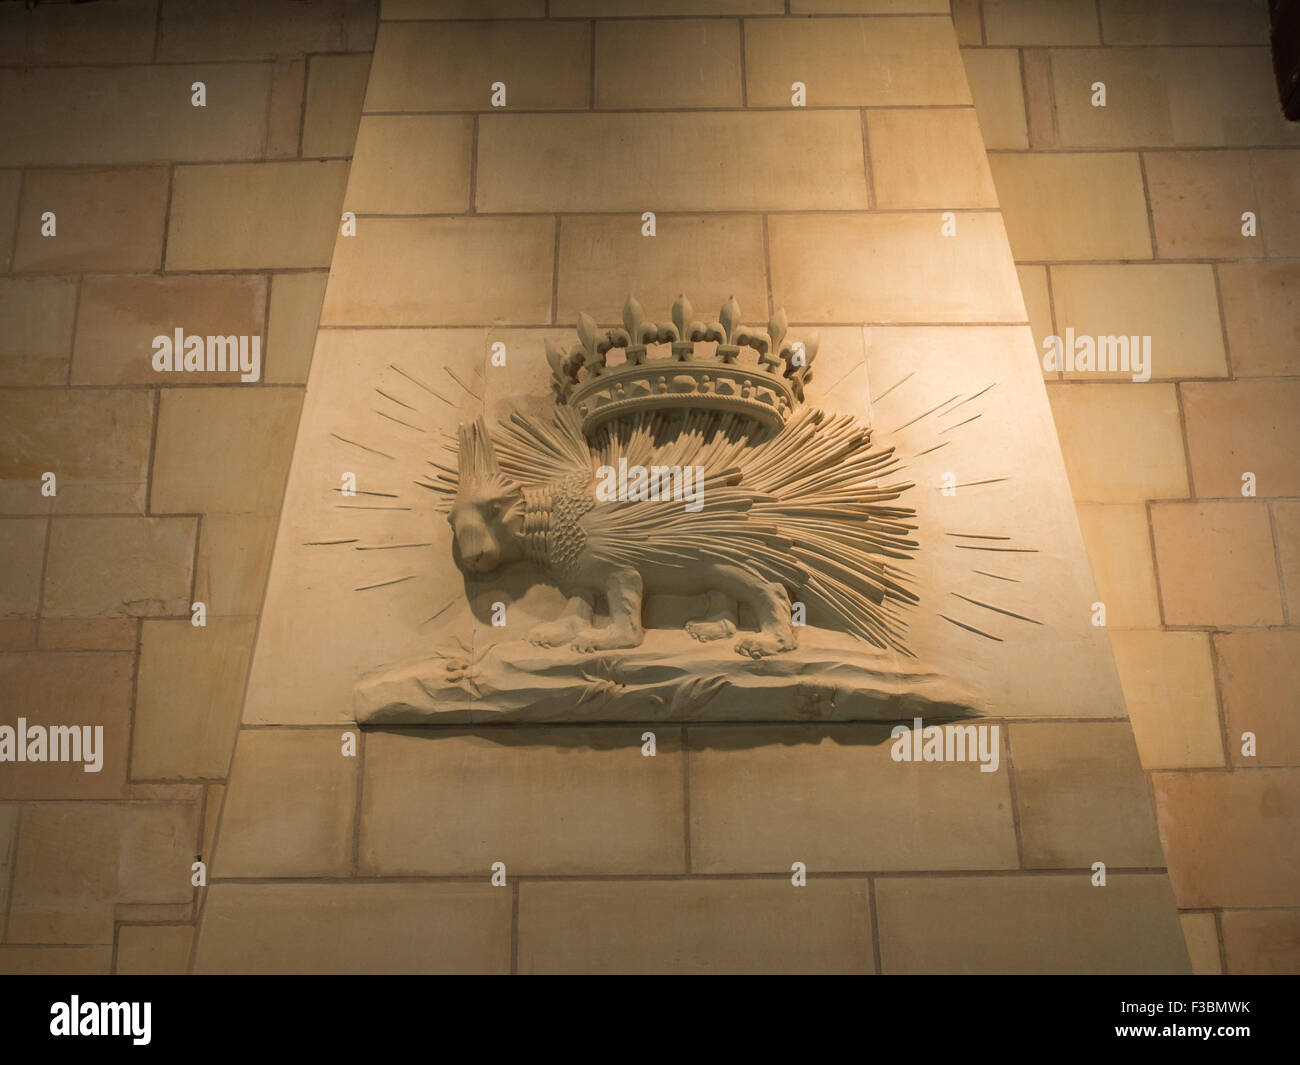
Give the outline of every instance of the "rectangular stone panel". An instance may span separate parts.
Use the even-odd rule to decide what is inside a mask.
[[[159,411],[150,502],[152,513],[211,512],[274,515],[279,508],[303,395],[298,388],[230,387],[163,392]]]
[[[158,30],[157,60],[175,62],[202,58],[246,60],[315,52],[336,52],[369,48],[375,17],[374,5],[353,0],[318,0],[305,6],[292,0],[186,0],[182,4],[163,0]]]
[[[0,97],[8,103],[0,114],[0,164],[33,166],[252,159],[262,156],[271,73],[271,63],[208,64],[196,65],[157,65],[19,69],[0,69]],[[205,107],[192,106],[193,83],[202,81],[209,95]]]
[[[298,161],[179,167],[175,170],[169,215],[166,266],[168,270],[201,270],[322,267],[329,266],[338,227],[348,166],[345,160],[327,161]]]
[[[324,272],[275,274],[272,280],[270,308],[268,317],[263,379],[269,383],[305,384],[317,333],[328,277]]]
[[[490,111],[497,84],[504,84],[507,107],[529,109],[586,108],[589,104],[591,37],[589,22],[503,22],[479,21],[460,23],[408,22],[380,24],[365,102],[365,112],[426,111]]]
[[[761,14],[780,13],[783,0],[553,0],[553,7],[548,6],[550,16],[556,18],[585,17],[714,15]]]
[[[1253,154],[1260,208],[1260,224],[1269,258],[1300,258],[1300,151],[1262,151]]]
[[[34,5],[6,5],[0,8],[0,62],[7,66],[45,67],[79,63],[149,63],[153,57],[159,0],[120,0],[94,7],[68,4],[50,4],[37,11]]]
[[[984,27],[988,45],[1083,45],[1100,43],[1095,0],[1052,0],[1049,4],[1038,0],[983,0]]]
[[[1015,261],[1147,259],[1153,256],[1142,173],[1137,153],[991,154],[989,159]]]
[[[1016,796],[1024,867],[1091,869],[1093,862],[1102,861],[1109,868],[1150,868],[1164,865],[1147,785],[1130,724],[1121,722],[1013,723],[1008,741],[1015,767]]]
[[[1211,912],[1180,913],[1180,919],[1187,944],[1193,975],[1222,975],[1223,969],[1220,953],[1220,942],[1217,915]]]
[[[1027,119],[1029,146],[1032,150],[1045,152],[1060,148],[1051,81],[1051,62],[1049,49],[1043,48],[1024,48],[1020,50]]]
[[[1254,0],[1143,0],[1140,4],[1126,0],[1100,0],[1099,10],[1106,43],[1110,45],[1202,45],[1267,44],[1269,22],[1265,3]]]
[[[1098,338],[1125,337],[1151,340],[1148,372],[1152,380],[1228,375],[1213,268],[1207,264],[1123,264],[1107,265],[1052,266],[1050,270],[1058,333],[1064,344],[1065,330],[1073,329],[1076,339],[1086,336],[1101,344]],[[1078,380],[1133,379],[1135,370],[1102,371],[1099,362],[1093,370],[1066,371],[1065,378]]]
[[[156,270],[161,264],[164,222],[169,186],[169,172],[162,167],[27,172],[25,176],[13,264],[14,272],[77,273],[92,271]],[[46,229],[47,214],[54,214],[54,235]]]
[[[882,210],[933,208],[947,210],[998,206],[978,121],[973,108],[940,108],[908,109],[900,108],[866,112],[866,118],[876,206]],[[942,167],[934,164],[938,158],[944,159]]]
[[[849,322],[873,324],[996,322],[1025,322],[1027,314],[998,213],[959,214],[956,237],[943,236],[940,213],[882,213],[778,214],[768,218],[773,298],[777,306],[784,306],[792,321]]]
[[[1254,493],[1260,497],[1300,495],[1300,473],[1293,460],[1300,448],[1300,428],[1295,415],[1300,399],[1300,381],[1236,381],[1232,382],[1189,382],[1182,387],[1190,466],[1198,494],[1208,497],[1240,497],[1245,473],[1254,473]]]
[[[155,337],[165,337],[174,350],[176,329],[182,330],[183,337],[198,336],[205,340],[209,336],[257,337],[265,344],[267,278],[255,275],[143,275],[87,277],[82,284],[73,351],[72,384],[144,384],[169,387],[239,381],[240,369],[223,371],[161,371],[154,369]]]
[[[1252,262],[1220,264],[1216,267],[1223,301],[1223,315],[1233,370],[1237,376],[1296,376],[1300,371],[1300,264]]]
[[[1151,529],[1159,575],[1164,621],[1170,626],[1266,626],[1282,624],[1284,619],[1273,538],[1267,506],[1260,501],[1219,501],[1155,503],[1151,507]]]
[[[466,325],[490,322],[536,324],[550,319],[556,223],[550,218],[434,218],[400,219],[372,218],[359,220],[356,237],[340,238],[322,313],[322,325]]]
[[[1148,152],[1143,155],[1157,255],[1166,259],[1247,258],[1260,254],[1260,238],[1243,234],[1243,212],[1255,211],[1255,185],[1248,151],[1186,151],[1182,152]]]
[[[887,878],[876,881],[876,899],[882,971],[886,974],[1186,974],[1190,971],[1186,948],[1165,874],[1113,874],[1104,889],[1092,886],[1089,871],[1067,875],[980,876],[945,878]]]
[[[0,519],[0,557],[6,558],[6,566],[0,573],[0,617],[31,616],[37,614],[40,600],[40,584],[48,526],[48,519],[30,517]]]
[[[984,44],[984,38],[981,0],[951,0],[951,11],[958,42],[964,48],[968,46],[978,46]]]
[[[776,108],[791,107],[793,82],[805,84],[807,107],[917,106],[972,103],[951,21],[946,18],[817,18],[813,19],[748,19],[745,23],[745,62],[748,102],[751,107]]]
[[[298,56],[298,59],[277,59],[270,73],[270,102],[266,116],[266,159],[296,159],[303,132],[303,93],[307,84],[307,59]]]
[[[1159,629],[1162,624],[1159,596],[1157,590],[1151,544],[1151,526],[1144,503],[1096,504],[1081,503],[1078,507],[1078,518],[1097,586],[1097,600],[1105,609],[1106,626],[1110,629]]]
[[[119,932],[115,972],[119,974],[148,975],[185,975],[188,971],[194,928],[190,925],[171,925],[167,926],[123,926]]]
[[[307,71],[307,59],[301,58],[279,59],[274,62],[267,128],[266,155],[268,159],[296,158],[299,154],[304,105],[304,96]]]
[[[0,384],[33,385],[63,384],[66,379],[76,309],[77,283],[76,278],[2,278],[0,282]]]
[[[107,975],[112,971],[113,949],[111,943],[100,946],[12,946],[0,947],[0,972],[11,975]]]
[[[380,0],[380,17],[385,20],[428,19],[510,18],[543,18],[546,13],[546,0]]]
[[[355,55],[315,55],[310,57],[302,119],[301,147],[303,158],[352,155],[370,67],[371,56],[363,53]]]
[[[1230,761],[1234,766],[1294,766],[1300,763],[1300,723],[1291,708],[1300,677],[1300,634],[1293,631],[1268,631],[1249,630],[1214,634],[1214,645],[1223,697],[1223,709]],[[1245,755],[1243,737],[1248,731],[1255,736],[1254,753]]]
[[[736,107],[742,104],[740,29],[739,21],[711,19],[601,21],[596,23],[595,50],[595,108],[633,108],[685,109],[707,107]],[[648,55],[655,56],[655,76],[646,78],[629,68],[629,56]]]
[[[893,760],[891,752],[896,743],[886,726],[847,726],[825,731],[793,725],[765,728],[703,727],[690,729],[692,871],[708,873],[772,873],[788,870],[792,861],[805,861],[810,873],[912,869],[1015,868],[1018,862],[1008,779],[999,749],[999,771],[984,773],[977,763],[948,764]]]
[[[967,48],[962,50],[962,57],[977,112],[984,145],[989,149],[1025,149],[1029,148],[1027,120],[1020,53],[1018,49]],[[975,17],[975,28],[978,33],[978,12]]]
[[[47,616],[74,618],[188,616],[197,519],[192,517],[157,518],[141,517],[69,517],[56,520],[52,526],[42,609]]]
[[[222,813],[221,832],[211,873],[219,877],[260,878],[346,876],[353,871],[353,831],[358,783],[358,757],[345,757],[339,730],[243,730],[237,741],[229,779],[229,794]]]
[[[793,111],[554,115],[483,115],[479,122],[476,207],[480,212],[683,211],[841,210],[868,208],[860,117],[855,111]],[[801,180],[790,180],[790,165],[805,160]],[[599,162],[618,144],[617,159]],[[616,166],[618,180],[609,179]]]
[[[882,14],[886,15],[909,14],[934,14],[949,15],[951,5],[945,0],[790,0],[788,6],[791,14]]]
[[[401,214],[464,213],[469,207],[473,120],[467,115],[369,115],[362,118],[356,134],[355,156],[349,172],[346,200],[348,209],[359,214]]]
[[[139,513],[144,511],[153,417],[153,398],[145,392],[101,390],[92,393],[54,389],[0,390],[0,512],[24,514],[48,512],[98,513],[111,512]],[[42,474],[54,472],[56,494],[52,499],[41,494]]]
[[[681,292],[689,292],[692,303],[702,314],[716,315],[724,303],[733,296],[746,315],[764,316],[767,294],[762,219],[757,215],[663,215],[657,218],[654,237],[642,236],[643,222],[639,214],[565,216],[560,222],[557,320],[574,323],[579,313],[589,313],[604,323],[621,321],[623,304],[632,293],[644,304],[653,299],[660,304],[648,313],[667,321],[672,300]],[[719,261],[731,264],[721,275],[717,268]]]
[[[386,973],[502,974],[509,971],[512,892],[489,886],[486,876],[482,883],[214,884],[205,907],[194,971],[200,973],[337,974]]]
[[[1151,774],[1160,830],[1179,907],[1185,909],[1218,908],[1293,907],[1300,904],[1300,851],[1294,845],[1294,826],[1300,814],[1300,769],[1260,768],[1247,770],[1158,773]]]
[[[23,749],[30,749],[31,729],[40,728],[44,735],[44,761],[7,761],[0,773],[0,800],[120,798],[126,779],[135,655],[129,653],[95,654],[65,652],[0,655],[0,682],[6,694],[0,724],[16,730],[21,716],[29,739]],[[75,728],[79,734],[75,739],[66,733],[51,739],[54,728]]]
[[[490,875],[492,862],[503,861],[512,875],[607,873],[679,873],[685,871],[682,762],[679,729],[656,728],[657,755],[642,756],[642,728],[563,730],[516,730],[484,736],[432,735],[417,729],[399,733],[378,733],[367,737],[359,856],[362,875]]]
[[[1124,383],[1048,384],[1048,394],[1074,497],[1079,502],[1138,502],[1153,498],[1186,498],[1189,491],[1178,398],[1173,385]]]
[[[1110,636],[1142,765],[1147,769],[1212,767],[1224,765],[1223,742],[1215,675],[1209,636],[1199,632],[1128,631],[1112,630]]]
[[[1294,975],[1300,965],[1300,909],[1258,911],[1244,910],[1225,911],[1222,915],[1224,950],[1229,974],[1259,974]]]
[[[768,880],[706,880],[589,882],[526,882],[520,887],[518,964],[520,973],[649,974],[869,973],[873,971],[870,909],[865,881],[849,879],[819,880],[813,875],[805,888],[792,888],[787,875]]]
[[[204,518],[196,563],[195,600],[205,602],[209,617],[238,616],[255,616],[259,611],[275,533],[276,515],[206,514]]]
[[[1052,49],[1051,65],[1058,123],[1062,147],[1118,148],[1157,147],[1284,146],[1300,143],[1300,129],[1285,120],[1279,104],[1267,47],[1161,48]],[[1106,107],[1092,106],[1093,83],[1105,83],[1109,100]]]
[[[142,627],[141,653],[132,736],[132,775],[135,780],[222,778],[227,772],[238,724],[254,627],[252,620],[212,618],[201,628],[183,621],[150,621]]]

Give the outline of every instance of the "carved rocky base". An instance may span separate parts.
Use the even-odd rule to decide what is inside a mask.
[[[731,639],[702,645],[680,632],[651,629],[638,649],[586,653],[513,641],[492,644],[474,656],[458,652],[420,660],[365,676],[355,687],[356,720],[363,725],[542,722],[775,721],[900,721],[968,718],[984,713],[973,694],[946,678],[884,651],[879,653],[831,632],[804,628],[797,650],[762,659],[745,658],[733,651]]]

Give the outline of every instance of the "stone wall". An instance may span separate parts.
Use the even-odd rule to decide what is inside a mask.
[[[253,637],[340,210],[376,26],[377,5],[340,0],[312,4],[124,0],[115,4],[0,4],[0,354],[0,629],[5,723],[93,724],[104,728],[104,764],[97,774],[75,765],[4,765],[0,772],[0,969],[12,972],[183,972],[188,968],[196,901],[189,866],[208,851],[231,757]],[[260,380],[241,384],[238,373],[156,373],[151,364],[152,338],[179,327],[189,334],[251,335],[263,341]],[[194,602],[206,605],[206,628],[189,623]],[[46,471],[55,473],[53,497],[40,492]],[[54,235],[42,235],[45,212],[53,212]],[[198,81],[204,83],[205,106],[193,106]]]
[[[1291,842],[1300,812],[1300,734],[1293,713],[1300,639],[1295,627],[1300,576],[1300,482],[1292,459],[1300,443],[1300,126],[1283,120],[1271,74],[1266,3],[1229,0],[1060,0],[971,0],[954,4],[955,21],[1035,334],[1147,335],[1153,339],[1152,380],[1139,385],[1089,373],[1061,374],[1047,385],[1094,574],[1110,609],[1109,630],[1143,764],[1149,772],[1167,858],[1197,972],[1295,972],[1300,962],[1300,858]],[[1107,85],[1107,107],[1092,107],[1094,81]],[[1242,755],[1244,732],[1257,735],[1257,754]],[[1256,236],[1242,235],[1246,211],[1257,219]],[[1255,495],[1242,493],[1245,473],[1255,474]]]
[[[1299,903],[1297,733],[1289,718],[1300,563],[1292,385],[1300,324],[1296,133],[1275,116],[1262,3],[961,0],[709,3],[385,0],[378,25],[374,3],[123,3],[0,5],[0,261],[0,668],[7,682],[4,717],[104,725],[105,768],[4,766],[0,774],[0,971],[31,972],[391,969],[472,971],[663,970],[935,971],[1176,969],[1187,962],[1165,933],[1171,905],[1151,797],[1195,971],[1296,971]],[[467,733],[425,742],[383,731],[364,734],[359,759],[339,757],[339,729],[239,721],[312,350],[346,362],[349,327],[468,329],[482,342],[524,327],[568,333],[578,309],[614,321],[630,256],[657,294],[691,283],[700,307],[734,295],[756,317],[773,297],[870,344],[888,326],[1026,321],[1005,269],[1004,218],[1035,340],[1057,332],[1153,336],[1150,383],[1050,374],[1047,389],[1132,721],[1013,721],[996,785],[948,773],[909,795],[880,789],[889,754],[870,727],[661,728],[657,758],[643,760],[618,730],[521,731],[510,744]],[[154,372],[149,339],[175,328],[263,337],[263,378]],[[973,239],[940,276],[905,271],[939,210],[954,210]],[[970,816],[959,844],[927,823],[926,812],[958,808]],[[1087,868],[1099,850],[1122,855],[1104,892],[1089,886]],[[669,171],[654,168],[655,138],[692,146]],[[340,210],[358,213],[358,237],[336,239]],[[210,863],[208,891],[190,886],[192,861]],[[510,886],[491,887],[487,866],[506,859]],[[807,109],[790,109],[792,81],[810,84]],[[809,887],[791,888],[789,864],[808,861]],[[655,241],[639,236],[641,211],[659,213]],[[507,82],[505,114],[488,103],[493,80]],[[1108,108],[1090,106],[1093,81],[1107,83]],[[1257,214],[1258,236],[1241,237],[1241,212]],[[1243,471],[1257,474],[1257,496],[1241,497]],[[56,213],[57,237],[41,236],[42,212]],[[205,603],[207,627],[190,625],[191,603]],[[1239,754],[1246,730],[1258,734],[1258,754]]]

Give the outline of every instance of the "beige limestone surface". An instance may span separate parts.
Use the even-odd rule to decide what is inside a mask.
[[[241,769],[225,804],[233,747],[257,744],[237,725],[281,502],[260,469],[242,495],[250,447],[235,470],[155,447],[155,423],[184,389],[196,424],[220,431],[230,406],[198,375],[157,382],[139,340],[159,318],[229,307],[228,332],[261,333],[266,382],[301,389],[308,377],[328,269],[347,265],[334,220],[348,206],[337,161],[353,152],[380,5],[126,0],[113,4],[0,4],[0,324],[0,544],[0,648],[20,701],[56,715],[80,706],[112,736],[105,774],[42,778],[0,801],[0,969],[7,972],[354,971],[998,971],[1181,967],[1163,873],[1116,874],[1103,895],[1081,869],[1032,870],[1025,861],[1150,838],[1111,832],[1132,813],[1131,760],[1112,739],[1121,721],[1002,722],[1014,777],[1024,729],[1080,729],[1081,740],[1041,745],[1009,812],[980,801],[978,822],[999,859],[1009,815],[1022,849],[996,876],[879,872],[861,852],[843,854],[804,817],[799,775],[753,807],[776,812],[771,834],[746,821],[756,768],[808,760],[805,726],[771,726],[764,743],[724,750],[699,726],[660,730],[658,764],[624,734],[614,746],[485,747],[465,766],[484,781],[467,830],[384,798],[376,771],[399,748],[433,797],[457,780],[418,738],[363,732],[354,776],[338,773],[343,726],[321,728],[284,803]],[[509,58],[549,11],[542,1],[383,0],[384,34],[410,19],[452,30],[466,54],[443,92],[454,113],[425,116],[423,100],[397,101],[400,122],[470,130],[429,188],[397,187],[387,210],[507,211],[510,226],[542,220],[507,289],[466,239],[402,306],[383,305],[382,274],[419,266],[417,228],[353,261],[353,278],[376,283],[336,305],[350,326],[469,330],[471,365],[498,339],[514,354],[570,340],[579,309],[614,325],[631,260],[638,294],[665,307],[682,287],[712,310],[734,290],[749,321],[760,321],[783,261],[773,237],[819,233],[782,283],[845,317],[811,322],[851,378],[845,389],[828,373],[821,402],[862,408],[888,387],[863,365],[882,326],[933,324],[908,289],[927,283],[938,307],[977,307],[968,269],[926,270],[864,255],[808,211],[867,213],[922,191],[896,222],[852,223],[935,255],[939,212],[952,208],[963,235],[980,212],[941,200],[970,186],[957,175],[881,158],[870,131],[894,109],[977,111],[1011,254],[962,259],[1004,295],[1021,289],[1037,355],[1054,331],[1153,334],[1155,387],[1077,373],[1052,411],[1141,759],[1152,782],[1191,963],[1197,973],[1300,970],[1300,882],[1295,875],[1290,640],[1300,603],[1300,509],[1287,479],[1283,392],[1298,352],[1294,126],[1280,121],[1268,70],[1264,0],[1028,3],[1016,0],[792,0],[788,18],[775,0],[551,0],[551,18],[593,20],[561,31],[574,62],[518,84],[558,111],[491,108],[479,70],[491,55]],[[290,881],[188,883],[195,853],[211,861],[218,836],[241,863],[283,850]],[[89,190],[130,226],[61,207],[59,244],[37,244],[39,200],[92,172],[111,178]],[[644,33],[658,42],[657,68],[697,73],[696,79],[620,79],[609,49]],[[574,814],[590,777],[615,814],[653,796],[636,836]],[[267,399],[262,428],[284,470],[300,405]],[[154,473],[167,468],[192,505],[230,510],[161,515],[149,505]],[[805,838],[843,872],[790,887],[791,848]],[[546,782],[548,826],[516,817],[514,775]],[[855,787],[810,791],[817,817],[855,826]],[[515,856],[587,870],[580,881],[514,876]],[[511,861],[510,888],[491,888],[484,862],[494,840]],[[261,199],[255,211],[220,180],[184,187],[197,162]],[[618,869],[668,862],[676,838],[682,871],[619,880]],[[898,860],[943,858],[915,823]],[[998,929],[998,951],[961,936],[970,914]],[[881,748],[847,746],[827,760],[849,774]],[[488,376],[470,384],[502,409],[517,390]],[[1112,803],[1079,792],[1096,770],[1117,781]],[[372,156],[370,190],[379,201],[393,152]],[[307,210],[281,226],[276,199],[289,189]],[[1112,93],[1106,111],[1090,107],[1089,87],[1100,70]],[[893,85],[861,58],[886,55],[906,77]],[[1001,297],[991,320],[1014,329],[1026,316]],[[643,210],[658,211],[657,244],[638,234]],[[808,82],[808,109],[789,108],[794,78]],[[384,881],[387,868],[433,869],[416,880]],[[193,600],[208,605],[208,633],[187,621]],[[1236,228],[1247,209],[1262,223],[1254,243]],[[1240,496],[1242,471],[1260,473],[1258,497]],[[437,873],[446,841],[463,876]],[[309,882],[324,860],[343,872],[331,883]],[[41,497],[39,476],[58,472],[59,496]],[[207,110],[190,106],[193,81],[208,84]],[[162,172],[166,184],[131,186],[120,178]],[[341,445],[324,491],[352,464]],[[381,864],[356,882],[360,854]],[[522,392],[545,396],[545,371]],[[356,241],[377,235],[363,212]],[[139,617],[151,602],[177,613]],[[494,39],[491,19],[516,20]],[[690,833],[709,809],[708,836]]]

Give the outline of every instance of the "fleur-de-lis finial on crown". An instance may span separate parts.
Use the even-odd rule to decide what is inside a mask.
[[[693,306],[683,292],[674,303],[671,310],[671,323],[666,323],[662,328],[663,339],[671,344],[672,357],[680,361],[687,359],[693,355],[695,343],[706,338],[707,328],[703,322],[694,319]]]
[[[797,400],[802,401],[804,397],[804,387],[811,378],[812,372],[811,367],[819,346],[819,335],[814,333],[805,341],[786,342],[788,327],[788,318],[784,309],[778,309],[766,325],[766,337],[749,329],[738,338],[739,343],[752,347],[759,353],[759,362],[768,372],[775,373],[778,367],[783,367],[782,376],[790,380]]]
[[[607,335],[611,346],[625,349],[627,362],[631,365],[639,365],[645,361],[647,344],[659,341],[661,330],[652,322],[645,321],[644,310],[637,300],[629,295],[622,310],[623,328],[610,331]]]

